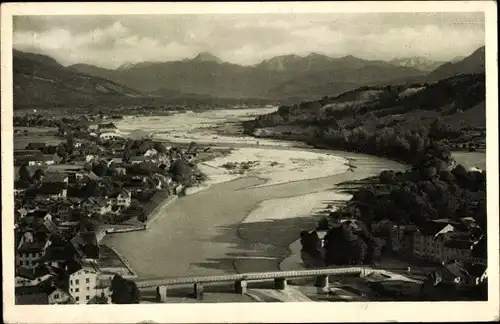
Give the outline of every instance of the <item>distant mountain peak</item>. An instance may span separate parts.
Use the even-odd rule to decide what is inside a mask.
[[[134,66],[134,64],[129,61],[128,61],[124,63],[117,68],[117,70],[126,70]]]
[[[445,62],[436,61],[420,56],[414,56],[410,57],[406,57],[396,58],[388,62],[397,66],[413,68],[423,71],[428,72],[432,71]]]
[[[340,59],[345,60],[361,60],[361,59],[355,56],[351,55],[348,55],[340,57]]]
[[[223,63],[223,61],[221,59],[209,52],[202,52],[192,59],[192,61],[205,62],[210,62]]]

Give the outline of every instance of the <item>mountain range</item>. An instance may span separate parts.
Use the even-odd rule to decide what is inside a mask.
[[[14,50],[14,94],[18,103],[26,104],[46,101],[52,103],[56,102],[67,103],[71,98],[77,101],[116,100],[127,98],[167,98],[171,97],[226,98],[260,98],[272,100],[309,100],[327,95],[332,96],[363,86],[382,85],[416,82],[434,82],[444,78],[463,73],[477,73],[484,72],[484,46],[468,56],[455,62],[440,63],[417,57],[388,61],[362,59],[351,55],[338,58],[334,58],[321,54],[313,53],[306,56],[290,55],[278,56],[251,66],[244,66],[225,62],[211,53],[203,52],[193,58],[168,62],[154,62],[126,63],[116,69],[109,69],[87,64],[77,64],[65,67],[47,56],[22,52]]]
[[[13,86],[14,106],[29,106],[34,105],[38,106],[45,104],[49,106],[58,105],[86,104],[98,102],[102,103],[126,99],[142,99],[150,96],[139,91],[106,79],[81,73],[63,66],[53,59],[44,55],[23,52],[15,50],[13,52]]]

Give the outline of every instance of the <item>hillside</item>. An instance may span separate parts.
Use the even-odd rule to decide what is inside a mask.
[[[57,106],[62,105],[67,106],[76,104],[81,105],[110,102],[118,100],[129,100],[135,98],[146,98],[146,95],[138,91],[105,79],[94,76],[87,75],[64,67],[50,57],[42,55],[22,52],[14,50],[13,55],[13,59],[14,107],[22,107]]]
[[[455,149],[466,148],[485,148],[485,73],[478,74],[462,74],[431,84],[408,84],[384,86],[366,86],[335,96],[326,96],[318,100],[302,102],[301,104],[281,106],[277,112],[260,117],[245,124],[245,132],[258,136],[300,139],[316,144],[373,154],[386,156],[413,163],[423,151],[416,147],[425,147],[439,143],[446,147]]]
[[[437,68],[429,74],[426,78],[426,82],[433,82],[456,75],[460,74],[479,73],[484,73],[485,69],[485,47],[483,46],[475,51],[469,56],[455,62],[449,62],[444,64]]]
[[[308,99],[316,98],[326,94],[332,96],[340,94],[346,91],[352,90],[364,85],[369,85],[388,84],[402,80],[407,80],[424,74],[422,72],[412,68],[394,66],[387,63],[383,64],[377,62],[373,64],[369,61],[351,60],[347,65],[342,62],[338,64],[336,69],[324,70],[308,73],[288,81],[270,89],[267,93],[271,96],[279,96],[287,98]]]

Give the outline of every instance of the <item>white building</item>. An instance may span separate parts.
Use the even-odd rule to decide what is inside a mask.
[[[86,304],[91,300],[99,296],[100,296],[103,292],[110,302],[111,291],[110,286],[103,284],[102,276],[106,277],[106,275],[101,274],[99,269],[94,262],[82,262],[77,265],[68,271],[69,275],[69,293],[74,299],[75,303],[80,304]]]
[[[48,238],[39,239],[34,237],[34,233],[30,231],[26,231],[23,235],[19,243],[17,248],[16,259],[16,265],[22,267],[26,268],[31,269],[35,268],[38,264],[38,260],[44,256],[47,249],[51,243]]]
[[[122,138],[124,137],[120,134],[116,132],[104,132],[99,135],[100,140],[101,139],[104,140],[108,140],[120,138]]]
[[[147,150],[144,154],[144,156],[156,156],[158,155],[158,151],[154,149],[151,149]]]
[[[131,194],[129,191],[125,190],[124,190],[118,194],[116,198],[116,205],[127,208],[131,205]]]

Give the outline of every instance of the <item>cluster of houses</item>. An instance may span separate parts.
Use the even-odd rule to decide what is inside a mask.
[[[434,286],[449,284],[461,289],[482,285],[487,282],[487,239],[484,230],[480,228],[472,217],[465,217],[458,220],[444,219],[435,219],[419,225],[398,225],[386,220],[372,224],[371,231],[375,238],[382,238],[385,244],[385,251],[404,259],[418,260],[430,265],[435,265],[435,270],[429,273],[428,279],[434,282]],[[351,208],[350,212],[338,216],[337,221],[341,223],[346,222],[356,222],[355,216],[360,214],[358,209],[348,204],[347,208]]]
[[[115,274],[100,266],[100,250],[99,241],[105,236],[102,224],[120,224],[124,221],[144,222],[147,218],[148,202],[157,200],[155,194],[180,194],[183,187],[168,170],[173,163],[183,159],[188,166],[196,153],[188,153],[177,148],[163,147],[161,152],[146,145],[144,150],[138,149],[131,150],[132,155],[124,157],[126,141],[111,123],[90,127],[84,131],[96,140],[76,138],[65,144],[67,149],[73,156],[72,164],[62,163],[57,153],[44,154],[55,149],[49,145],[32,143],[24,149],[14,151],[15,165],[21,168],[14,184],[15,204],[15,224],[16,304],[111,303],[111,279]]]
[[[69,222],[59,221],[48,212],[40,210],[36,210],[27,213],[18,224],[15,232],[16,254],[15,280],[16,304],[70,304],[111,303],[111,279],[115,274],[99,268],[100,248],[98,242],[101,235],[96,231],[90,231],[79,227],[77,222]]]
[[[430,221],[422,226],[408,225],[393,225],[390,229],[390,237],[391,247],[394,252],[405,255],[410,254],[418,258],[434,262],[445,263],[456,260],[470,262],[480,264],[487,264],[486,255],[486,239],[481,230],[477,226],[472,218],[465,218],[458,222],[441,219]]]
[[[391,251],[398,255],[419,259],[437,265],[436,270],[429,274],[429,278],[436,278],[435,285],[448,283],[457,286],[475,286],[485,283],[487,276],[487,241],[483,230],[477,226],[475,220],[469,216],[456,221],[445,219],[432,220],[418,226],[414,225],[397,225],[380,223],[375,225],[375,229],[382,227],[389,228],[389,237],[388,241]]]

